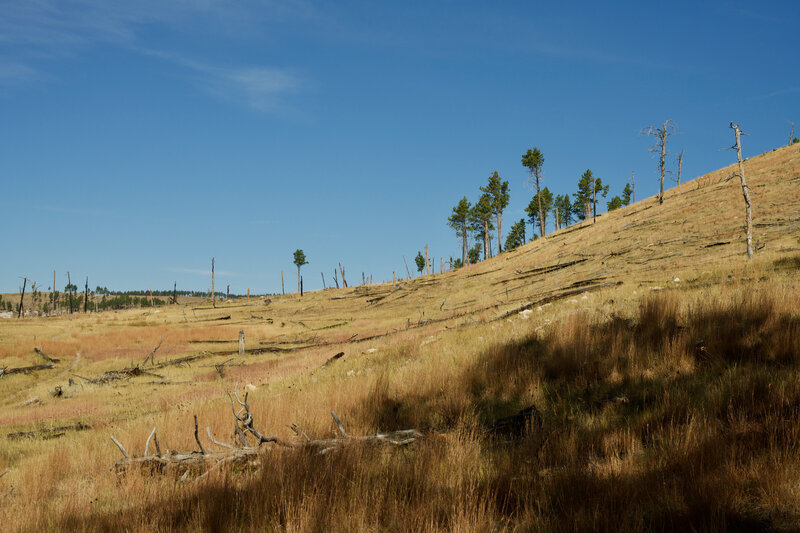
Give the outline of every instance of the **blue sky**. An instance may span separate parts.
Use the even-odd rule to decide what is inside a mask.
[[[511,203],[504,217],[504,234],[532,197],[520,158],[533,145],[545,154],[544,183],[555,193],[573,193],[580,174],[589,167],[618,193],[635,170],[638,199],[657,193],[657,161],[648,151],[653,141],[640,135],[641,128],[673,118],[681,134],[670,139],[671,152],[685,151],[683,175],[687,180],[732,162],[730,120],[745,130],[744,155],[753,156],[786,143],[792,120],[800,133],[799,4],[795,2],[635,2],[601,3],[468,2],[138,1],[62,0],[0,1],[0,177],[4,223],[0,235],[0,292],[16,292],[23,275],[48,288],[55,268],[62,289],[67,276],[116,289],[163,288],[208,289],[211,256],[216,256],[218,286],[237,292],[280,292],[280,270],[286,271],[288,289],[297,283],[291,252],[302,247],[311,263],[303,268],[306,289],[321,288],[320,270],[330,283],[336,263],[343,262],[353,283],[365,272],[377,281],[404,274],[403,255],[410,263],[427,242],[438,268],[439,257],[460,257],[460,242],[445,222],[452,208],[464,194],[473,202],[494,170],[511,184]]]

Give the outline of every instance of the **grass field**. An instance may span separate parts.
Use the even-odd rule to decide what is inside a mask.
[[[0,321],[0,367],[15,368],[43,363],[34,347],[59,360],[52,369],[0,376],[0,473],[0,519],[7,530],[232,530],[236,531],[521,530],[563,531],[674,530],[800,530],[800,150],[796,144],[745,161],[752,197],[757,255],[746,261],[741,190],[728,167],[668,190],[663,206],[652,197],[462,270],[404,281],[222,303],[198,302],[161,308]],[[423,428],[424,437],[402,448],[354,443],[325,454],[267,444],[255,465],[202,472],[114,472],[113,465],[123,456],[109,438],[113,434],[132,454],[141,455],[154,425],[163,449],[195,451],[194,418],[226,444],[235,442],[229,393],[236,385],[248,393],[257,428],[265,434],[302,442],[288,426],[296,422],[312,439],[333,437],[337,431],[329,412],[336,411],[351,436],[409,428]],[[529,424],[510,435],[487,431],[493,422],[530,406],[536,406]],[[110,371],[135,367],[161,342],[145,373],[102,383],[92,381]],[[247,353],[237,355],[238,331],[245,331]],[[41,431],[80,423],[89,429]],[[222,451],[200,431],[206,449]],[[184,357],[196,357],[185,364],[169,364]]]

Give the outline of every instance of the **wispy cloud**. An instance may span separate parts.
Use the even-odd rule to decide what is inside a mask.
[[[146,25],[156,25],[182,31],[207,31],[211,28],[236,35],[248,33],[247,29],[267,21],[293,16],[308,16],[313,11],[304,1],[242,0],[233,3],[222,0],[138,0],[134,2],[111,2],[104,0],[29,0],[24,2],[0,0],[0,55],[10,59],[0,60],[0,84],[7,85],[27,83],[45,78],[43,60],[79,54],[88,46],[98,43],[111,43],[174,62],[194,72],[202,89],[218,98],[240,102],[260,111],[271,111],[280,108],[279,96],[299,87],[298,77],[287,69],[258,65],[246,65],[235,68],[217,66],[209,62],[186,59],[176,55],[154,52],[143,47],[138,35]]]
[[[774,91],[770,93],[757,97],[757,99],[767,99],[779,96],[783,96],[791,94],[800,93],[800,87],[790,87],[792,88],[787,88]]]

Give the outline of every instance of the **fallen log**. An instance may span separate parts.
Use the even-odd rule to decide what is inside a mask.
[[[79,421],[76,424],[51,428],[44,428],[34,431],[16,432],[7,434],[7,439],[20,439],[25,438],[34,439],[38,438],[45,439],[49,439],[61,437],[68,431],[79,431],[86,430],[92,427]]]
[[[38,348],[34,347],[34,351],[46,361],[44,362],[52,363],[56,363],[60,361],[60,360],[56,358],[52,358],[44,353],[43,351]]]
[[[194,416],[194,436],[200,451],[168,451],[162,454],[156,436],[155,427],[146,441],[144,456],[131,456],[120,442],[113,435],[109,437],[119,449],[124,457],[114,463],[114,469],[118,475],[124,475],[130,468],[136,468],[152,473],[182,473],[181,480],[185,480],[191,472],[199,473],[198,479],[206,475],[212,470],[226,463],[255,466],[262,455],[271,448],[262,444],[271,444],[294,449],[309,449],[320,455],[326,454],[332,450],[354,443],[366,443],[380,445],[405,446],[424,436],[420,430],[413,429],[385,432],[362,436],[353,436],[348,434],[336,412],[330,411],[342,437],[338,438],[311,440],[305,432],[292,425],[295,432],[304,436],[305,440],[301,442],[290,441],[273,436],[265,436],[253,426],[253,417],[248,401],[248,393],[241,399],[238,395],[238,382],[234,389],[233,395],[229,394],[234,420],[234,430],[240,442],[240,447],[215,440],[209,427],[205,427],[208,438],[213,444],[226,449],[221,452],[207,452],[199,438],[197,415]],[[155,438],[156,454],[149,455],[149,445],[151,438]],[[255,439],[255,444],[251,445],[247,438]],[[237,411],[235,401],[241,406]]]
[[[610,282],[587,286],[561,292],[545,297],[533,302],[527,302],[517,306],[497,316],[492,320],[500,320],[511,316],[525,310],[529,309],[533,307],[568,297],[604,288],[621,285],[623,281]]]
[[[45,364],[22,367],[12,368],[4,367],[0,368],[0,377],[6,375],[10,375],[20,373],[28,374],[33,371],[52,369],[56,366],[52,363],[45,363]]]
[[[326,366],[339,359],[345,355],[345,352],[339,352],[328,359],[322,366]]]

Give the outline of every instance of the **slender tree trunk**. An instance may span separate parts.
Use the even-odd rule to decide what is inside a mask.
[[[635,173],[636,172],[632,171],[632,203],[636,204],[635,189]]]
[[[407,272],[407,279],[411,280],[411,276],[410,272],[405,256],[403,255],[404,264]]]
[[[467,252],[467,229],[465,223],[462,229],[462,265],[466,266],[469,264]]]
[[[545,227],[543,214],[541,193],[540,188],[540,178],[538,170],[535,175],[535,178],[537,190],[538,206],[540,226],[540,234],[542,238],[545,236]]]
[[[84,305],[84,313],[88,313],[88,277],[87,275],[85,284]],[[151,304],[152,302],[152,295],[151,297]]]
[[[282,295],[285,295],[284,279],[284,275],[282,270],[281,272],[281,277],[282,291]]]
[[[679,185],[681,184],[682,164],[683,151],[682,150],[678,157],[678,173],[677,184]]]
[[[176,282],[174,282],[173,295],[173,304],[177,304],[177,292],[176,288],[177,286]]]
[[[300,292],[300,282],[301,278],[300,273],[300,267],[298,264],[297,268],[297,272],[298,278],[297,284],[298,292]]]
[[[596,178],[593,178],[593,190],[592,209],[592,213],[593,223],[597,222],[596,221]]]
[[[300,280],[300,295],[302,298],[303,294],[303,280],[301,275]]]
[[[790,132],[788,144],[789,145],[793,144],[794,135],[793,130],[794,132],[794,123],[791,123],[791,127]]]
[[[212,307],[215,307],[215,258],[212,257],[212,296]]]
[[[230,288],[229,283],[226,288],[226,299],[227,301],[230,297]]]
[[[321,274],[323,284],[323,288],[325,291],[326,287],[326,286],[324,278],[324,274],[322,271]]]
[[[667,128],[668,124],[665,123],[659,135],[660,139],[660,146],[661,150],[660,161],[660,184],[659,203],[663,205],[664,189],[665,167],[666,146]]]
[[[502,241],[501,234],[502,216],[502,212],[498,211],[496,216],[497,220],[498,234],[498,255],[503,252],[502,251]]]
[[[483,224],[483,240],[484,256],[484,260],[488,259],[488,225],[486,221],[484,221]]]
[[[27,278],[23,278],[23,286],[21,292],[20,302],[18,308],[18,318],[22,318],[24,309],[23,304],[24,295],[27,282]]]
[[[69,300],[69,311],[71,315],[73,312],[73,299],[72,294],[70,273],[68,271],[68,287],[71,287],[70,288],[67,292],[67,293]]]
[[[556,230],[560,229],[559,213],[559,209],[556,205],[555,212],[555,224]]]
[[[425,272],[426,276],[429,275],[429,254],[428,245],[426,244],[424,249],[425,253]]]
[[[53,310],[55,313],[56,309],[56,301],[55,297],[56,291],[56,272],[54,269],[53,274],[53,283],[51,296],[52,296]]]
[[[738,125],[731,123],[730,127],[735,131],[736,143],[735,147],[737,152],[738,166],[738,171],[741,182],[742,191],[746,206],[746,230],[747,252],[748,258],[752,259],[754,254],[752,239],[752,222],[751,203],[749,193],[749,188],[746,183],[742,157],[741,154],[741,144],[740,137],[741,133]]]

